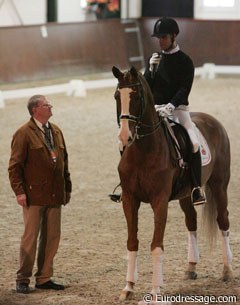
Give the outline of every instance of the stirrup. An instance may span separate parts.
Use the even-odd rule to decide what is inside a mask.
[[[121,194],[110,194],[108,195],[112,201],[119,203],[122,201],[121,196],[122,198]]]
[[[191,193],[191,200],[193,205],[195,206],[203,204],[205,204],[207,200],[206,201],[206,196],[204,190],[202,190],[202,188],[198,186],[199,187],[194,187]],[[196,195],[197,192],[197,197]]]
[[[108,195],[112,201],[116,202],[118,203],[122,201],[122,194],[115,194],[116,189],[122,185],[120,183],[114,188],[113,193]]]

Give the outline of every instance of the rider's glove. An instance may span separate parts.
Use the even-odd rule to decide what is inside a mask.
[[[157,110],[155,105],[155,108],[158,113],[160,115],[158,116],[165,117],[171,116],[175,108],[175,106],[173,104],[169,103],[168,104],[163,106],[164,107],[159,107]]]
[[[158,66],[160,61],[160,57],[158,53],[153,53],[152,56],[149,61],[149,70],[152,72],[156,66]]]
[[[159,113],[161,109],[165,107],[166,105],[167,104],[156,105],[158,104],[154,105],[156,112]]]

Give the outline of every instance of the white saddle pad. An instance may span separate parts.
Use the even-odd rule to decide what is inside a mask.
[[[195,126],[195,128],[197,132],[197,136],[199,140],[200,146],[201,158],[202,162],[202,166],[205,166],[211,162],[211,153],[208,145],[206,140],[199,129]]]

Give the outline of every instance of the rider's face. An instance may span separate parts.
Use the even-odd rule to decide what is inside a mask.
[[[160,49],[163,51],[169,51],[175,47],[175,36],[171,34],[164,34],[159,37],[158,38]]]

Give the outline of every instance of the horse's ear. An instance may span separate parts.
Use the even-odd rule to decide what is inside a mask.
[[[138,77],[138,72],[134,66],[132,66],[130,70],[130,72],[133,76]]]
[[[112,68],[112,72],[114,76],[118,79],[121,78],[119,77],[123,75],[123,74],[117,67],[113,66]]]

